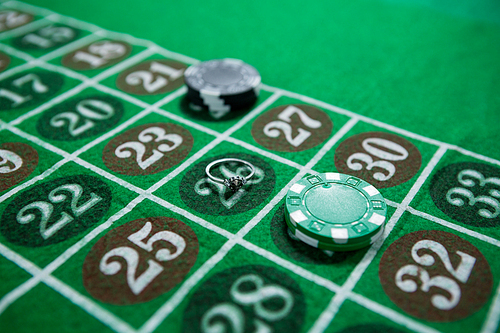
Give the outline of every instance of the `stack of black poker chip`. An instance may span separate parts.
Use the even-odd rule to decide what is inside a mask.
[[[196,107],[210,111],[220,115],[231,111],[243,109],[251,107],[256,101],[260,92],[261,79],[260,75],[256,69],[240,60],[234,59],[217,59],[199,63],[192,66],[187,69],[184,74],[185,81],[188,88],[187,96],[191,103]]]

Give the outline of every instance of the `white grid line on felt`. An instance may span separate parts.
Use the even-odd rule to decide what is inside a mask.
[[[234,246],[236,244],[235,240],[228,240],[217,252],[206,261],[204,262],[202,266],[181,284],[180,288],[171,296],[169,300],[162,305],[138,330],[139,333],[149,333],[155,331],[156,329],[165,319],[185,298],[188,294],[198,283],[202,279],[221,261]]]
[[[50,168],[41,173],[40,175],[36,176],[29,180],[11,189],[5,193],[0,197],[0,203],[1,203],[14,195],[19,192],[39,181],[44,179],[61,167],[63,165],[71,160],[67,158],[64,158],[56,163]]]
[[[285,196],[291,186],[299,180],[309,171],[310,171],[315,164],[320,161],[323,156],[357,123],[357,119],[353,118],[344,124],[325,144],[301,170],[296,176],[292,178],[289,182],[268,204],[237,233],[237,236],[242,238],[265,217]]]
[[[226,237],[235,237],[232,234],[202,219],[198,218],[193,219],[194,215],[181,209],[174,209],[178,207],[150,194],[157,188],[158,182],[149,189],[145,191],[114,176],[77,157],[77,156],[85,150],[80,151],[76,151],[68,156],[67,152],[65,156],[67,160],[71,160],[82,166],[83,166],[120,185],[139,194],[140,201],[146,196],[151,200],[184,216],[189,217],[193,221],[210,230],[217,232]],[[40,273],[40,277],[32,277],[41,281],[49,274],[66,262],[75,253],[91,240],[101,233],[101,226],[105,229],[109,228],[111,223],[106,222],[89,233],[83,239],[76,243],[59,256]],[[261,105],[245,117],[231,127],[225,132],[227,136],[242,126],[265,109],[267,104],[271,104],[275,99],[279,98],[279,94],[274,94],[265,101]],[[181,87],[175,92],[162,99],[150,107],[150,109],[167,102],[177,97],[180,93],[184,93],[185,87]],[[15,295],[18,299],[36,285],[36,283],[31,282],[21,286],[23,292],[15,289],[8,294]],[[10,125],[5,124],[11,131],[27,139],[34,137]],[[59,153],[62,151],[49,144],[45,144],[44,148],[50,150],[54,149],[53,153]],[[9,305],[16,300],[9,296],[8,298]],[[118,214],[125,210],[125,208],[116,213]],[[98,142],[99,138],[90,143]],[[100,231],[94,233],[96,229]],[[139,115],[138,119],[142,118]],[[73,250],[78,247],[78,250]],[[142,112],[148,111],[147,109]]]
[[[133,333],[137,331],[128,323],[118,317],[110,311],[99,305],[89,298],[81,294],[60,280],[51,275],[49,275],[43,278],[42,282],[63,296],[70,301],[107,326],[118,332],[129,333]]]
[[[36,60],[33,62],[36,67],[38,67],[62,74],[70,78],[81,81],[85,83],[90,84],[90,79],[84,75],[83,75],[79,73],[68,70],[66,68],[49,63],[41,61]]]
[[[105,140],[117,134],[146,116],[151,113],[155,106],[153,105],[148,107],[122,123],[109,131],[100,136],[84,146],[77,150],[72,154],[76,155],[80,155],[91,148]],[[159,102],[169,101],[175,99],[180,95],[184,94],[184,89],[182,87],[175,91],[174,91],[160,100]]]
[[[32,110],[25,113],[13,120],[8,123],[11,125],[18,125],[27,120],[33,117],[58,104],[63,102],[81,92],[85,89],[89,87],[86,82],[83,82],[61,94],[57,95],[53,98]]]
[[[12,68],[0,73],[0,80],[2,80],[9,77],[21,72],[27,69],[34,67],[34,62],[28,62]],[[4,45],[5,44],[0,44],[0,50],[2,50]]]
[[[335,142],[341,139],[344,134],[356,123],[356,120],[351,119],[337,132],[335,136],[331,138],[327,144],[319,151],[315,155],[305,167],[291,180],[289,182],[286,187],[276,194],[271,201],[267,204],[249,221],[239,230],[237,234],[224,245],[231,244],[231,245],[228,251],[235,245],[237,240],[241,239],[257,225],[267,214],[283,197],[286,193],[286,189],[290,187],[299,179],[311,168],[315,165],[328,150],[328,146],[333,146]],[[155,313],[140,329],[140,333],[149,333],[155,330],[168,316],[172,312],[173,308],[171,304],[179,304],[187,294],[189,291],[177,294],[175,294],[162,306]],[[189,285],[193,288],[204,276],[200,276],[198,281],[193,284],[190,278]],[[223,256],[219,256],[219,261],[223,259],[225,255]]]
[[[422,212],[409,206],[405,209],[411,214],[443,226],[474,238],[490,244],[496,247],[500,247],[500,240],[495,239],[491,237],[485,235],[458,225],[424,212]]]
[[[14,56],[27,62],[29,62],[36,59],[36,58],[32,56],[27,53],[20,51],[4,43],[0,43],[0,48],[11,55],[15,55]],[[5,73],[9,71],[8,70],[6,71],[1,73],[2,77],[1,77],[3,80]],[[22,64],[15,67],[14,68],[21,66],[25,64]]]
[[[22,2],[18,1],[5,1],[2,5],[9,8],[24,11],[28,10],[34,13],[38,12],[38,15],[45,16],[45,19],[52,20],[62,23],[67,23],[73,25],[78,26],[79,29],[86,30],[90,32],[93,32],[101,30],[101,28],[87,22],[81,21],[68,16],[65,16],[42,7],[37,6]],[[58,21],[60,20],[65,20],[62,22]]]
[[[137,63],[154,54],[154,51],[150,48],[146,48],[146,49],[128,58],[105,70],[93,78],[89,79],[93,82],[99,82]]]
[[[271,261],[297,275],[317,285],[325,288],[329,290],[333,293],[336,293],[340,291],[342,287],[327,279],[310,272],[302,267],[278,256],[271,252],[261,248],[248,241],[239,238],[238,243],[242,246],[251,251]],[[370,301],[362,295],[353,292],[349,292],[347,297],[348,299],[356,302],[363,307],[368,310],[392,320],[406,327],[410,327],[419,332],[437,332],[432,329],[406,316],[384,306],[374,301]]]
[[[498,164],[498,161],[494,160],[495,159],[490,159],[487,157],[477,154],[470,152],[464,149],[462,149],[464,151],[472,154],[479,159],[482,157],[490,160],[485,160],[488,161],[494,164]],[[450,149],[459,148],[461,149],[460,147],[452,146],[450,144]],[[425,140],[420,140],[423,141]],[[458,149],[454,149],[456,150]]]
[[[458,151],[464,154],[487,162],[493,164],[500,165],[500,161],[465,149],[458,146],[432,139],[379,121],[371,118],[360,115],[348,110],[343,109],[307,96],[282,89],[263,84],[261,89],[271,92],[280,91],[283,95],[300,100],[304,102],[324,108],[338,114],[346,115],[350,117],[357,117],[362,121],[414,139],[438,146],[446,145],[448,149]],[[120,38],[133,44],[150,47],[154,49],[157,53],[163,54],[170,58],[191,64],[199,62],[199,60],[165,49],[150,41],[136,38],[128,34],[105,30],[101,28],[83,21],[71,18],[79,29],[84,29],[77,25],[90,25],[96,28],[97,31],[104,36],[111,35],[115,35]],[[14,3],[23,5],[24,3],[17,1],[8,1]],[[44,8],[27,5],[39,10]],[[54,13],[62,18],[69,18],[56,13]],[[53,13],[51,10],[47,12]]]
[[[175,170],[171,172],[165,177],[150,188],[151,192],[152,193],[193,164],[211,150],[222,142],[233,133],[242,127],[248,122],[254,118],[258,115],[281,96],[278,92],[269,97],[259,105],[241,119],[212,141],[183,162]]]
[[[91,164],[76,157],[80,154],[104,139],[102,139],[105,135],[109,136],[114,135],[108,132],[104,135],[91,142],[86,148],[86,145],[66,158],[77,163],[92,170],[108,179],[110,179],[122,186],[140,194],[140,200],[147,196],[151,200],[179,214],[187,217],[191,220],[210,230],[218,233],[227,238],[234,236],[230,233],[199,218],[190,213],[180,209],[164,200],[156,197],[147,192],[140,189],[92,165]],[[86,244],[100,233],[102,228],[107,229],[111,224],[107,222],[90,232],[83,240],[76,243],[67,250],[44,269],[44,276],[52,272],[66,262],[69,258]],[[175,92],[168,95],[153,105],[148,108],[151,109],[177,97],[185,92],[185,87],[181,87]],[[129,125],[128,123],[124,123],[109,132],[118,132]],[[138,119],[128,119],[131,124],[142,117],[142,113],[149,112],[147,109],[135,116]],[[26,289],[22,294],[16,290],[12,291],[19,297],[31,289]],[[33,287],[37,284],[30,282],[29,286]],[[16,301],[10,298],[9,297],[9,302]],[[78,250],[73,250],[76,246]],[[94,233],[96,229],[99,231]]]
[[[43,61],[49,61],[60,56],[62,56],[82,47],[95,41],[99,38],[94,32],[88,35],[77,39],[54,50],[36,59]]]
[[[490,244],[497,247],[500,247],[500,240],[498,240],[480,233],[450,222],[443,219],[424,212],[418,210],[410,206],[406,207],[406,212],[418,217],[425,219],[429,221],[443,226],[456,231],[463,234]],[[389,199],[385,199],[386,203],[393,208],[397,208],[401,205]]]
[[[130,103],[142,108],[147,108],[151,105],[145,102],[118,90],[103,85],[99,83],[96,84],[92,86],[92,87],[97,90],[122,99]]]
[[[48,16],[52,14],[57,14],[43,7],[39,7],[33,6],[29,4],[17,1],[9,0],[5,0],[7,1],[2,1],[2,6],[4,6],[10,9],[16,9],[18,10],[27,12],[33,15]]]
[[[406,210],[406,209],[418,192],[436,166],[447,151],[446,147],[440,147],[436,152],[422,172],[392,216],[386,224],[383,235],[370,247],[361,261],[355,267],[343,285],[341,290],[333,297],[330,303],[322,314],[318,318],[310,331],[313,332],[322,332],[327,328],[338,312],[349,293],[353,290],[360,279],[377,254],[380,249],[394,227]]]
[[[350,300],[365,308],[386,318],[406,328],[417,332],[428,333],[439,333],[440,331],[425,325],[412,318],[406,316],[400,313],[368,298],[359,294],[353,293],[355,292],[350,292],[348,298]]]
[[[343,109],[307,96],[282,89],[263,84],[261,89],[271,92],[275,92],[279,90],[283,95],[301,100],[304,102],[324,108],[338,114],[346,115],[350,117],[357,117],[364,122],[374,125],[417,140],[439,146],[446,145],[448,149],[458,151],[466,155],[500,166],[500,161],[465,149],[458,146],[432,139],[379,121],[371,118],[360,115],[348,110]],[[157,53],[161,52],[170,58],[191,64],[199,62],[199,60],[165,49],[150,41],[136,38],[130,35],[122,33],[110,31],[97,27],[101,35],[114,35],[119,36],[124,40],[135,44],[154,48]],[[89,25],[96,26],[83,21],[72,18],[75,25]],[[24,3],[16,1],[8,1],[16,4],[24,4]],[[34,8],[43,9],[39,7],[28,5]],[[56,14],[57,15],[64,18],[68,17]],[[51,10],[47,12],[53,13]]]
[[[1,33],[0,34],[0,41],[10,38],[13,38],[18,37],[23,34],[28,33],[51,23],[49,17],[43,17],[43,18],[31,22],[13,29],[5,31]],[[52,14],[50,15],[54,15],[56,14]]]
[[[455,150],[465,155],[470,156],[483,161],[500,166],[500,161],[465,149],[456,145],[451,144],[426,137],[406,130],[368,117],[360,115],[348,110],[340,108],[335,106],[304,95],[273,87],[263,84],[263,89],[268,89],[268,91],[281,91],[285,97],[286,96],[300,100],[306,103],[314,105],[331,111],[335,113],[357,118],[364,122],[390,131],[413,139],[440,147],[445,147],[449,150]]]
[[[499,325],[500,317],[500,282],[494,295],[494,297],[491,305],[487,314],[486,319],[483,323],[481,328],[480,333],[493,333],[497,331]]]
[[[0,314],[10,305],[37,285],[58,268],[82,248],[91,240],[99,234],[110,227],[116,221],[131,211],[137,205],[144,200],[144,196],[138,196],[128,204],[110,217],[106,221],[95,228],[77,242],[68,248],[54,260],[42,269],[38,268],[38,271],[29,279],[11,291],[0,299]],[[27,263],[29,261],[23,258]]]
[[[61,102],[89,87],[96,84],[101,80],[103,80],[110,76],[115,74],[126,67],[142,60],[154,53],[151,49],[146,49],[133,56],[117,64],[102,72],[94,78],[90,79],[83,75],[72,71],[66,68],[57,66],[44,62],[39,59],[34,59],[25,64],[27,68],[37,66],[52,71],[56,68],[60,73],[73,78],[83,80],[83,82],[63,93],[46,102],[34,109],[28,112],[23,114],[9,123],[15,125],[19,124],[25,120],[42,112],[56,104]],[[13,70],[24,65],[13,68]],[[11,72],[10,75],[16,74]]]
[[[260,247],[240,237],[236,242],[248,250],[253,252],[277,264],[281,267],[286,269],[307,280],[319,286],[326,288],[334,293],[338,292],[341,288],[341,286],[323,277],[311,272],[304,268],[267,250]]]

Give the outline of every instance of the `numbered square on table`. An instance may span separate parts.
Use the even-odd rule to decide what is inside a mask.
[[[35,67],[16,74],[11,75],[0,80],[0,119],[7,122],[14,120],[17,118],[25,119],[31,115],[35,114],[45,107],[49,102],[60,94],[78,85],[81,82],[57,73]]]
[[[176,293],[182,285],[188,279],[208,260],[218,252],[227,239],[149,200],[145,200],[98,235],[57,270],[53,274],[78,292],[135,327],[139,327]]]
[[[40,57],[72,42],[89,34],[89,32],[75,28],[65,24],[47,22],[47,24],[40,26],[34,26],[33,30],[23,33],[5,41],[5,43],[20,51],[27,53],[36,58]]]
[[[98,91],[92,88],[88,88],[78,94],[50,107],[26,121],[23,121],[18,127],[27,132],[39,137],[43,140],[68,152],[73,152],[81,148],[104,135],[141,111],[137,106],[113,96]]]
[[[91,42],[58,58],[53,59],[50,62],[56,65],[61,65],[74,71],[79,72],[89,77],[93,77],[102,72],[120,63],[142,51],[145,50],[145,47],[132,45],[124,41],[118,40],[103,39],[101,40]]]
[[[181,62],[163,57],[159,55],[154,55],[148,58],[130,66],[102,81],[101,83],[110,87],[116,89],[140,99],[150,104],[153,104],[159,101],[170,93],[184,85],[183,75],[185,70],[189,65]]]
[[[232,137],[249,143],[263,149],[303,165],[307,164],[314,156],[328,141],[349,119],[342,115],[335,114],[311,105],[307,105],[297,100],[287,97],[281,97],[257,117],[234,133]]]
[[[337,142],[314,167],[314,171],[323,172],[335,171],[357,177],[366,181],[379,190],[385,199],[401,203],[439,147],[430,144],[409,138],[397,133],[389,132],[385,130],[363,122],[359,122]]]
[[[104,222],[136,196],[126,188],[116,186],[112,182],[72,162],[68,162],[46,178],[15,194],[3,202],[1,209],[0,232],[0,242],[39,266],[43,267],[50,262],[92,230]],[[42,247],[44,255],[39,255]]]
[[[210,332],[218,322],[225,327],[231,327],[241,332],[253,332],[256,327],[262,331],[277,332],[298,332],[307,331],[311,322],[319,316],[333,296],[332,292],[309,281],[277,265],[272,261],[257,255],[240,246],[236,245],[213,269],[198,282],[191,292],[166,320],[158,327],[158,331],[169,331],[192,332]],[[221,322],[215,319],[221,317]]]
[[[426,321],[428,326],[443,332],[454,332],[458,330],[475,331],[483,324],[497,286],[493,277],[498,275],[498,268],[493,265],[498,253],[498,247],[463,233],[459,233],[439,224],[406,212],[396,225],[377,256],[372,262],[356,286],[354,291],[370,299],[377,299],[379,303],[413,318]]]
[[[204,154],[202,158],[197,159],[180,174],[155,191],[155,195],[200,217],[228,231],[235,233],[247,223],[291,180],[298,170],[230,143],[223,142]],[[210,179],[206,173],[206,168],[210,163],[223,158],[234,158],[246,161],[254,166],[255,172],[239,190],[234,192],[223,184]],[[246,177],[251,173],[249,167],[239,162],[230,162],[214,165],[210,170],[211,175],[222,180],[237,176]]]
[[[370,246],[354,251],[349,251],[345,252],[324,250],[311,246],[298,239],[294,234],[290,232],[285,219],[285,199],[282,199],[245,237],[244,239],[284,259],[300,266],[320,276],[340,285],[344,283],[357,265],[361,262]],[[389,220],[394,213],[395,209],[389,206],[386,219]]]
[[[214,139],[214,137],[174,121],[161,115],[151,113],[117,132],[107,136],[103,141],[85,153],[80,157],[127,182],[139,187],[145,190],[160,181],[176,168],[201,149],[209,142]]]
[[[449,222],[500,240],[500,166],[467,156],[449,149],[445,154],[411,204],[413,208]]]
[[[31,142],[26,140],[7,130],[2,130],[0,133],[0,194],[3,194],[19,185],[24,183],[42,174],[62,159],[61,157]]]
[[[32,22],[34,22],[42,18],[42,17],[29,12],[25,10],[19,10],[2,6],[0,9],[0,33],[6,32],[18,28],[25,26]]]
[[[256,102],[252,107],[234,111],[224,112],[212,112],[202,109],[193,107],[186,95],[184,95],[162,106],[161,109],[194,122],[207,128],[221,133],[229,129],[240,121],[241,121],[244,116],[256,109],[260,110],[262,106],[261,105],[265,100],[271,96],[271,93],[263,90],[262,89]]]

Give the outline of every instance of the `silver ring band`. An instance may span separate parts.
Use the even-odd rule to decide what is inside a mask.
[[[205,171],[207,175],[212,181],[223,184],[227,187],[231,189],[235,192],[239,190],[255,173],[255,167],[250,163],[244,160],[235,158],[226,158],[222,159],[216,160],[207,165]],[[212,167],[218,164],[224,163],[227,162],[238,162],[243,164],[249,167],[251,171],[249,175],[245,177],[237,176],[226,179],[217,178],[211,175],[210,171]]]

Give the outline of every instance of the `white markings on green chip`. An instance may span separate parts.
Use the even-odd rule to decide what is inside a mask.
[[[327,180],[340,180],[340,174],[338,173],[326,173],[324,174]]]
[[[381,234],[386,220],[387,208],[384,198],[374,186],[359,178],[344,174],[330,172],[305,177],[294,184],[287,193],[285,215],[289,227],[294,228],[295,235],[300,239],[297,232],[317,241],[325,249],[336,250],[340,245],[349,248],[359,248],[367,245]]]
[[[290,189],[290,191],[296,192],[296,193],[300,194],[305,187],[304,185],[296,184],[294,184]]]
[[[380,215],[376,213],[373,213],[372,217],[367,221],[369,222],[376,225],[380,226],[381,225],[385,222],[385,216]]]
[[[303,213],[302,211],[298,210],[290,214],[290,219],[293,224],[296,225],[296,224],[301,222],[307,220],[307,218]]]
[[[342,229],[331,229],[331,235],[334,242],[339,244],[343,244],[347,243],[348,237],[349,239],[348,230],[344,228],[340,228]]]

